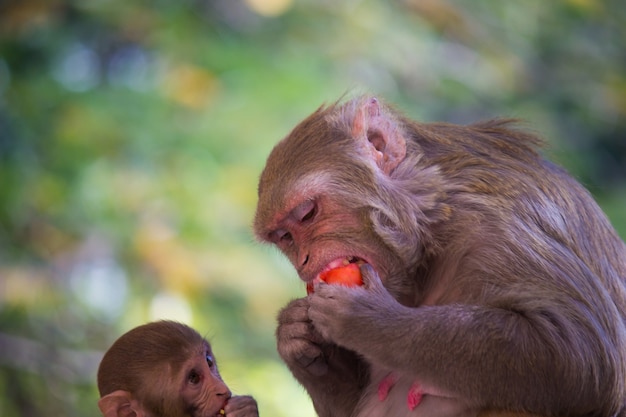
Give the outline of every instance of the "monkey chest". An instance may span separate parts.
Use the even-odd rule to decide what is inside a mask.
[[[364,392],[354,417],[385,417],[389,416],[400,417],[472,417],[477,414],[469,409],[459,400],[443,393],[432,387],[426,386],[420,382],[418,378],[375,366],[373,366],[369,385]]]

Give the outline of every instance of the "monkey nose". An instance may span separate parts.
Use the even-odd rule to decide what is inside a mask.
[[[299,257],[299,265],[300,267],[304,267],[309,261],[309,255],[307,252]]]
[[[217,396],[220,397],[225,397],[226,399],[230,399],[232,395],[231,391],[226,386],[224,389],[218,392],[217,391]]]

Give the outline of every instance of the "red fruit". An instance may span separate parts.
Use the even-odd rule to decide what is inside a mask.
[[[350,263],[350,264],[325,271],[320,274],[320,279],[328,284],[336,284],[350,287],[363,285],[359,264],[355,263]],[[313,287],[313,283],[309,282],[306,286],[307,294],[310,294],[314,292]]]
[[[359,265],[355,263],[349,263],[347,265],[328,270],[320,274],[321,280],[329,284],[338,284],[348,286],[361,286],[363,283],[360,271]]]

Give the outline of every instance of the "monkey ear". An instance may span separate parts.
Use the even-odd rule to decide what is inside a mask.
[[[356,110],[352,125],[352,134],[359,144],[386,175],[390,174],[406,156],[406,140],[398,127],[395,119],[381,109],[380,104],[376,98],[369,98],[361,102]]]
[[[121,390],[117,390],[102,397],[98,402],[98,406],[101,412],[104,417],[144,417],[144,413],[142,408],[132,396],[130,392]]]

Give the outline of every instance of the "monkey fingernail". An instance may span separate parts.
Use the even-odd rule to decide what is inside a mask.
[[[225,413],[224,409],[220,409],[219,414],[221,415],[225,415]]]

